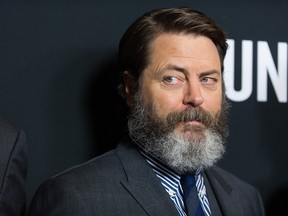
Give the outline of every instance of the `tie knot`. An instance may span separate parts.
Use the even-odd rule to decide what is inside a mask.
[[[186,173],[186,174],[181,176],[181,184],[185,191],[185,188],[190,187],[192,187],[196,185],[195,174],[196,173]]]

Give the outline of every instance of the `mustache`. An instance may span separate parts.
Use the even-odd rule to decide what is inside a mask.
[[[192,121],[197,121],[208,127],[209,127],[216,123],[215,122],[216,119],[208,112],[199,107],[195,107],[197,108],[191,108],[184,110],[180,112],[174,111],[176,112],[172,112],[169,114],[168,115],[166,119],[169,126],[174,126],[180,123]]]

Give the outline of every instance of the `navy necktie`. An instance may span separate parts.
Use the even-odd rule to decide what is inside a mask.
[[[187,173],[181,177],[181,183],[184,195],[183,197],[187,215],[190,216],[205,216],[205,215],[202,209],[198,196],[196,185],[195,174],[193,173]]]

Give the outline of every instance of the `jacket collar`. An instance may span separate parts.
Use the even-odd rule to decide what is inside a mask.
[[[131,140],[127,139],[123,139],[116,149],[116,151],[119,157],[126,175],[127,179],[121,182],[128,192],[129,191],[134,198],[142,207],[146,211],[147,215],[151,215],[160,216],[158,215],[172,216],[179,215],[178,211],[177,211],[173,202],[152,169],[141,154],[135,147]]]
[[[117,154],[119,157],[127,179],[121,182],[126,189],[142,207],[146,211],[147,215],[156,216],[162,215],[171,216],[179,215],[178,211],[177,211],[173,202],[152,169],[141,154],[135,147],[135,144],[129,138],[125,138],[120,143],[116,149]],[[233,186],[221,176],[217,170],[218,168],[212,167],[203,173],[211,210],[214,215],[232,216],[230,215],[244,216],[239,200],[232,199],[233,193]]]
[[[216,199],[216,203],[214,202],[210,203],[210,207],[212,212],[222,212],[222,215],[225,216],[237,215],[238,216],[245,216],[242,210],[242,208],[240,204],[240,200],[235,200],[235,195],[233,199],[233,195],[235,192],[231,183],[227,181],[221,176],[217,170],[220,168],[212,167],[204,172],[204,174],[205,184],[207,188],[207,192],[209,200],[210,202],[210,197],[214,198],[215,201]]]

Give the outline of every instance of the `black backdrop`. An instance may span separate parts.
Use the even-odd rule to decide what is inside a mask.
[[[287,169],[288,160],[287,125],[288,120],[287,105],[287,41],[288,1],[245,1],[212,1],[206,0],[184,1],[161,0],[121,1],[79,1],[75,0],[65,1],[0,1],[0,114],[26,132],[29,151],[29,171],[27,181],[27,197],[29,202],[37,187],[47,178],[69,167],[85,161],[111,148],[119,139],[122,129],[121,119],[115,112],[118,99],[114,88],[116,75],[115,66],[118,41],[129,24],[146,11],[156,7],[179,6],[186,5],[203,11],[218,21],[228,33],[228,38],[235,42],[235,91],[240,91],[243,83],[251,83],[250,93],[245,99],[240,99],[235,96],[230,96],[232,107],[230,118],[230,135],[227,145],[227,154],[218,164],[259,188],[267,208],[282,201],[287,201],[288,176]],[[272,82],[273,68],[269,67],[269,55],[262,55],[264,51],[260,49],[259,41],[265,42],[270,46],[266,54],[270,54],[275,66],[274,75],[280,76]],[[250,59],[252,63],[252,78],[241,81],[242,70]],[[253,53],[251,57],[241,56],[242,41],[250,41]],[[265,71],[270,73],[266,81],[267,88],[261,88],[261,78],[265,77]],[[261,99],[259,95],[267,93],[267,98]],[[280,41],[282,44],[281,51],[278,45]],[[240,65],[244,58],[244,64]]]

